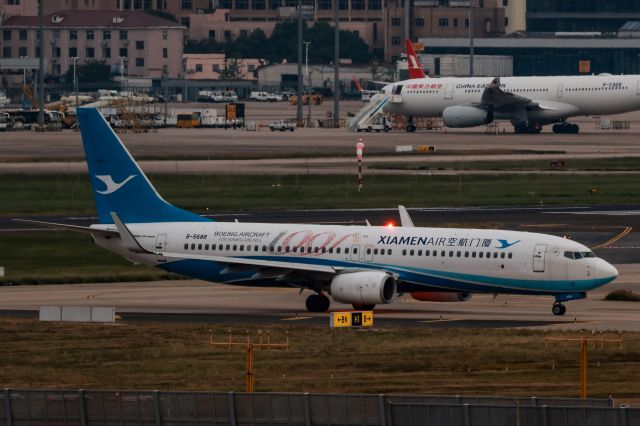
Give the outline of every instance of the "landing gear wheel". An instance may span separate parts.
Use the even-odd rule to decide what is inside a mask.
[[[408,124],[406,127],[406,131],[409,132],[415,132],[416,130],[416,126],[412,124]]]
[[[352,304],[353,308],[357,310],[366,311],[371,311],[375,308],[375,304]]]
[[[575,124],[572,124],[564,122],[563,123],[559,123],[554,125],[552,129],[554,133],[559,134],[575,134],[579,133],[579,126]]]
[[[540,134],[542,130],[542,125],[539,123],[534,123],[530,125],[529,125],[527,129],[529,133],[534,134]]]
[[[553,304],[552,311],[554,315],[560,316],[565,314],[566,312],[566,308],[562,303],[558,302],[557,302]]]
[[[522,134],[527,133],[527,127],[525,123],[519,123],[514,126],[514,132],[517,134]]]
[[[306,307],[309,312],[324,312],[328,310],[330,305],[330,301],[328,297],[324,295],[314,294],[307,297],[306,302]]]

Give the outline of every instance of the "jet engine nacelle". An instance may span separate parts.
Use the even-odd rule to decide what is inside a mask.
[[[488,124],[492,122],[494,118],[493,112],[479,108],[468,106],[451,106],[444,109],[442,114],[443,120],[446,126],[454,128],[474,127],[479,125]]]
[[[411,292],[411,296],[416,300],[422,301],[439,302],[456,302],[467,301],[472,298],[472,294],[468,293],[444,292],[435,292],[423,291],[421,292]]]
[[[364,271],[362,272],[356,272],[340,274],[333,279],[330,286],[330,292],[333,299],[339,302],[351,304],[361,304],[365,305],[378,304],[387,304],[393,302],[397,295],[397,286],[395,278],[390,274],[380,271]]]

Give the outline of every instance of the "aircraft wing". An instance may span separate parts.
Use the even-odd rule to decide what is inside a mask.
[[[485,89],[482,95],[481,103],[473,106],[480,107],[497,111],[504,109],[510,109],[516,107],[534,107],[538,105],[531,99],[508,92],[503,91],[500,87],[500,78],[496,77]]]

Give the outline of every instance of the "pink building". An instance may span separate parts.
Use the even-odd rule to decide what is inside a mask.
[[[266,61],[262,59],[227,59],[223,53],[213,53],[211,54],[185,54],[184,58],[186,66],[188,80],[214,80],[223,78],[225,68],[232,69],[237,66],[235,78],[232,77],[228,79],[251,80],[258,80],[254,73],[258,67],[265,65]]]
[[[127,75],[151,78],[177,78],[183,75],[182,53],[183,47],[184,27],[170,20],[140,12],[133,11],[64,11],[45,15],[44,20],[44,56],[47,60],[46,74],[56,77],[65,73],[73,64],[73,58],[77,57],[80,64],[95,61],[118,67],[124,64]],[[0,57],[5,58],[36,57],[40,54],[38,44],[38,16],[11,16],[2,23],[0,42]]]
[[[38,14],[38,4],[37,0],[0,0],[0,22],[5,18],[9,16],[34,16]]]

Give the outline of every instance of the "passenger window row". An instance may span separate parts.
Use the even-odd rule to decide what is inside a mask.
[[[506,258],[511,259],[514,255],[511,253],[500,252],[466,251],[441,250],[439,253],[438,250],[425,250],[424,252],[424,256],[429,257],[429,256],[434,257],[454,257],[477,258],[496,259],[500,258],[502,259]],[[402,256],[423,256],[423,251],[411,249],[412,250],[402,249]]]
[[[184,250],[197,250],[214,251],[219,250],[249,252],[264,252],[291,253],[289,252],[304,254],[319,253],[342,254],[350,254],[350,248],[333,247],[329,248],[323,247],[319,247],[277,246],[233,244],[216,244],[188,243],[184,243]],[[351,252],[356,255],[359,249],[355,246]],[[388,255],[392,255],[392,249],[386,251]],[[385,255],[385,249],[381,249],[381,254]],[[376,255],[379,249],[375,249]]]

